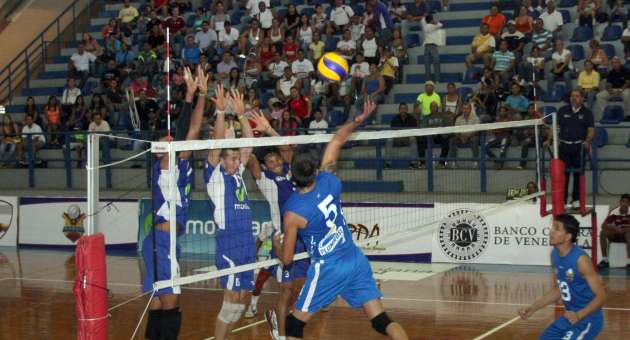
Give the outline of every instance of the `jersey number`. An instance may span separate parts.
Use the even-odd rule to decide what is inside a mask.
[[[558,286],[560,290],[562,299],[564,301],[571,301],[571,295],[568,284],[566,282],[558,280]]]
[[[326,224],[330,231],[328,232],[336,232],[336,226],[334,222],[337,216],[337,206],[334,204],[332,204],[333,196],[329,194],[325,199],[318,204],[318,208],[323,214],[326,219]]]

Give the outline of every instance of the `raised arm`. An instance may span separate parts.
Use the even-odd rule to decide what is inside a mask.
[[[260,110],[256,109],[257,110],[252,111],[252,119],[255,121],[256,125],[255,131],[257,131],[264,135],[276,137],[281,135],[273,128],[264,115]],[[282,158],[285,163],[291,163],[293,155],[293,147],[290,145],[279,145],[278,150]]]
[[[245,105],[243,93],[237,90],[233,89],[230,92],[230,97],[232,109],[236,115],[239,122],[240,122],[242,133],[242,138],[253,138],[253,131],[249,122],[248,118],[244,115],[245,111]],[[245,165],[249,160],[252,153],[253,147],[240,147],[241,163]]]
[[[227,94],[220,82],[217,82],[216,89],[216,93],[215,97],[211,99],[215,104],[216,109],[215,112],[215,119],[213,137],[215,139],[225,139],[225,109],[227,104],[228,98]],[[207,159],[211,165],[216,167],[219,162],[221,150],[219,149],[213,149],[209,151]]]
[[[187,84],[186,102],[184,106],[184,111],[188,105],[188,110],[190,110],[192,100],[194,96],[194,91],[192,91],[192,95],[190,95],[190,88],[198,88],[199,92],[196,105],[189,123],[188,131],[186,134],[186,140],[195,140],[199,138],[204,109],[205,107],[205,100],[207,93],[207,77],[200,65],[197,68],[197,79],[192,79],[192,75],[189,69],[186,70],[187,74],[185,77]],[[192,153],[191,151],[187,151],[180,154],[180,158],[187,159],[191,157]]]
[[[326,171],[335,172],[336,168],[336,164],[339,157],[340,151],[347,140],[354,130],[356,128],[363,123],[376,107],[375,103],[367,98],[364,102],[363,112],[352,120],[343,125],[336,133],[332,140],[328,143],[323,156],[320,170]]]

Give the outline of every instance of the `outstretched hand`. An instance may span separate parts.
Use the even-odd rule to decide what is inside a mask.
[[[364,102],[363,108],[363,112],[359,115],[354,118],[354,122],[358,124],[360,124],[364,122],[371,114],[376,108],[376,103],[367,97]]]
[[[238,90],[234,89],[230,89],[230,98],[232,110],[236,115],[236,116],[240,118],[244,113],[245,111],[245,106],[244,97],[242,93]]]
[[[222,111],[224,112],[227,105],[227,103],[229,99],[229,95],[228,94],[221,83],[217,83],[216,87],[215,96],[216,97],[211,98],[212,101],[215,105],[217,111]]]
[[[197,66],[197,85],[199,89],[200,93],[207,93],[208,89],[208,80],[209,78],[207,74],[206,74],[201,66]]]
[[[266,133],[266,132],[271,126],[270,124],[264,115],[259,109],[256,109],[252,111],[252,120],[254,121],[256,125],[254,129],[254,130],[259,132],[262,134]]]
[[[186,85],[187,89],[187,93],[190,95],[194,95],[194,94],[198,87],[198,81],[192,75],[192,73],[189,67],[185,67],[184,70],[184,78]]]

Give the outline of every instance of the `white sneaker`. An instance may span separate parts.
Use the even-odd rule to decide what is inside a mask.
[[[257,306],[252,304],[250,304],[247,309],[245,313],[244,317],[248,319],[253,318],[254,318],[257,313]]]
[[[575,209],[579,209],[580,207],[580,202],[578,201],[573,201],[571,205],[572,208]]]
[[[277,314],[276,316],[275,310],[271,309],[265,312],[265,318],[270,328],[270,334],[273,340],[279,340],[280,338],[278,328]]]

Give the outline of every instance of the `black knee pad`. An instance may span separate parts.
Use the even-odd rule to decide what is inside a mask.
[[[148,315],[148,320],[145,332],[145,339],[155,340],[159,340],[161,336],[161,331],[160,327],[161,323],[162,310],[149,310]]]
[[[387,316],[386,312],[382,312],[382,313],[371,319],[372,327],[378,332],[384,335],[387,335],[386,328],[387,330],[388,325],[392,323],[393,321]]]
[[[289,314],[286,319],[285,332],[286,336],[288,337],[303,338],[303,330],[306,324],[306,323],[296,318],[293,314]]]
[[[181,312],[178,306],[177,308],[162,311],[161,326],[161,339],[168,340],[177,340],[178,336],[181,326]]]

